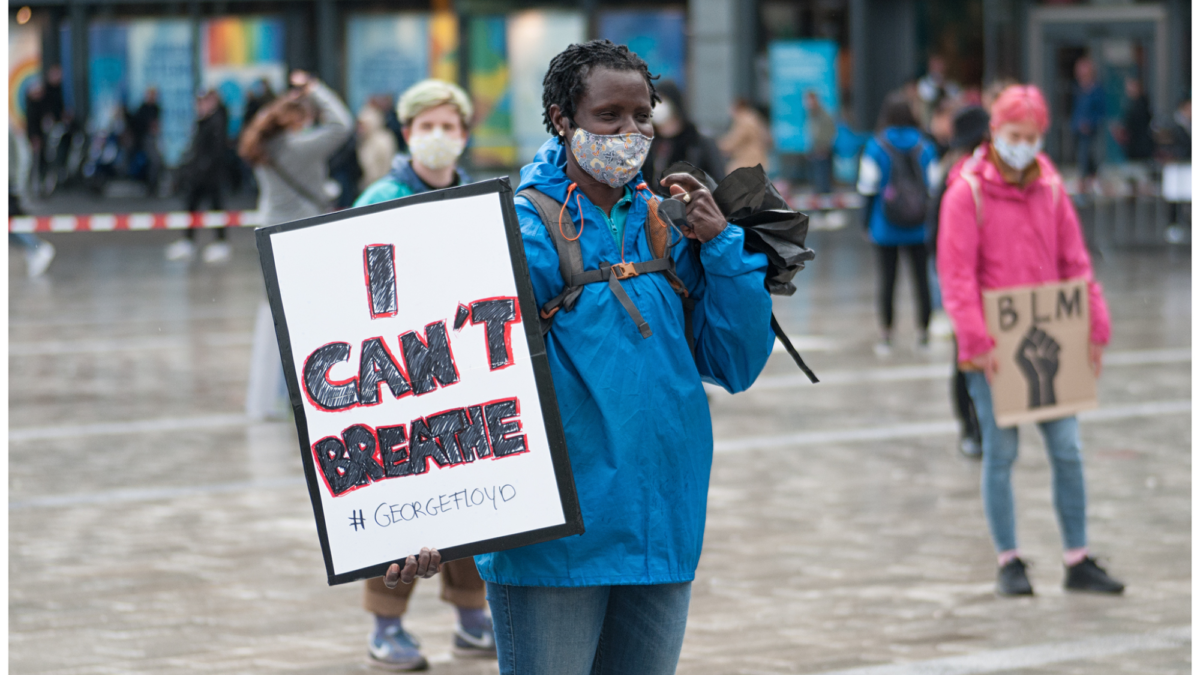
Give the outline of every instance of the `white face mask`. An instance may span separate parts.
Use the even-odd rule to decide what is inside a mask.
[[[654,107],[652,117],[652,123],[657,126],[670,120],[674,117],[674,112],[670,102],[664,99]]]
[[[459,137],[452,137],[445,134],[442,129],[436,129],[432,132],[412,135],[409,140],[409,147],[413,160],[431,170],[441,170],[452,166],[463,151],[465,146],[465,141]]]
[[[1042,138],[1040,137],[1033,143],[1010,143],[1001,137],[997,137],[992,143],[1001,160],[1010,167],[1018,171],[1022,171],[1035,161],[1036,157],[1042,149]]]

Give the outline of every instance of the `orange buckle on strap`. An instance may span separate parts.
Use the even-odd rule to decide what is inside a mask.
[[[611,273],[619,280],[635,277],[639,275],[634,266],[634,263],[623,262],[621,263],[615,263],[611,265]]]

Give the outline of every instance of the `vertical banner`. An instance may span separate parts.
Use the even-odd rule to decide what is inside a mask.
[[[781,152],[807,153],[811,144],[807,132],[807,113],[804,107],[804,96],[809,91],[814,91],[822,104],[836,120],[839,107],[837,80],[837,42],[830,40],[795,40],[772,42],[769,47],[770,88],[771,92],[771,127],[776,148]]]
[[[25,95],[31,85],[40,78],[42,61],[40,24],[32,22],[20,26],[10,20],[8,30],[8,80],[9,104],[8,108],[10,123],[17,128],[25,128]]]
[[[506,23],[505,16],[473,16],[469,25],[470,46],[469,51],[469,90],[473,98],[476,120],[472,129],[471,156],[473,164],[478,167],[510,167],[518,164],[512,126],[512,99],[509,82]]]
[[[349,17],[346,28],[348,105],[352,111],[358,111],[372,96],[386,95],[394,101],[406,89],[420,80],[432,77],[458,83],[458,29],[456,16],[452,13],[414,14],[360,15]]]
[[[599,37],[627,46],[647,63],[651,73],[673,82],[682,90],[686,90],[685,52],[686,19],[684,9],[633,10],[612,10],[601,12],[599,19]]]
[[[568,46],[586,40],[586,21],[582,13],[571,11],[550,11],[530,10],[511,15],[507,28],[507,37],[512,98],[513,131],[517,147],[517,164],[528,162],[550,135],[543,124],[542,85],[550,60]]]
[[[287,78],[284,50],[284,21],[279,17],[224,17],[203,22],[201,29],[201,80],[203,89],[216,90],[230,113],[228,134],[235,136],[240,132],[247,98],[258,80],[265,80],[277,95],[286,88]]]
[[[996,342],[995,353],[1000,367],[990,382],[997,426],[1008,427],[1023,423],[1063,418],[1097,406],[1096,381],[1089,362],[1090,320],[1087,283],[1081,280],[987,291],[982,294],[989,333]]]
[[[390,563],[435,546],[446,561],[582,533],[583,525],[510,186],[506,179],[497,179],[257,230],[256,237],[296,423],[303,462],[330,585],[382,575]]]
[[[196,86],[193,76],[193,52],[192,23],[187,20],[147,20],[123,22],[101,21],[91,24],[89,31],[89,90],[92,114],[88,124],[91,131],[112,129],[119,119],[124,107],[135,108],[140,104],[147,88],[157,87],[161,111],[161,143],[165,161],[172,165],[178,163],[189,143],[194,119],[194,97]]]

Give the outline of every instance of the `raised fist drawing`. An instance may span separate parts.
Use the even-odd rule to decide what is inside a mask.
[[[1018,347],[1015,359],[1027,381],[1030,408],[1052,406],[1056,404],[1054,381],[1059,368],[1059,355],[1061,348],[1052,336],[1033,325]]]

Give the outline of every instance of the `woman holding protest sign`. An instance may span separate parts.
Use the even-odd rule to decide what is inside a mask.
[[[686,224],[676,233],[658,217],[659,198],[651,193],[640,172],[654,132],[650,115],[658,97],[646,63],[626,47],[600,40],[570,46],[551,61],[543,86],[544,122],[553,136],[522,171],[516,203],[531,280],[546,327],[546,346],[586,533],[476,557],[495,623],[500,672],[506,675],[674,674],[685,629],[691,588],[701,549],[713,444],[711,419],[701,378],[735,392],[746,389],[762,370],[772,350],[771,301],[764,284],[768,262],[764,254],[745,251],[743,229],[728,226],[711,193],[690,174],[670,174],[661,182],[686,212]],[[577,263],[586,271],[566,281],[563,269]],[[686,320],[681,295],[696,303]]]
[[[400,96],[397,106],[403,137],[412,155],[397,155],[388,174],[367,187],[353,205],[358,207],[471,182],[456,162],[466,146],[473,109],[468,95],[458,85],[434,79],[427,79],[412,86]],[[369,638],[369,658],[371,663],[399,671],[424,669],[427,665],[416,639],[402,627],[402,622],[413,587],[410,583],[388,585],[383,577],[367,580],[364,589],[364,608],[375,616],[375,629]],[[456,655],[494,657],[496,650],[492,624],[486,613],[485,586],[471,558],[449,562],[444,566],[441,598],[456,607],[458,618],[453,646]]]
[[[1096,374],[1100,373],[1102,352],[1110,337],[1109,313],[1100,286],[1095,279],[1074,208],[1051,161],[1039,150],[1050,121],[1046,102],[1037,87],[1015,85],[1005,90],[993,104],[990,121],[991,141],[982,145],[950,179],[939,214],[938,271],[943,283],[945,307],[955,327],[960,368],[966,372],[968,387],[982,431],[983,448],[982,497],[999,564],[997,591],[1002,595],[1029,595],[1033,593],[1017,546],[1011,473],[1018,449],[1017,428],[997,428],[989,379],[998,369],[995,341],[988,333],[981,296],[982,291],[1086,278],[1091,319],[1089,359]],[[1085,489],[1077,419],[1071,417],[1039,423],[1053,468],[1054,501],[1064,545],[1065,589],[1119,594],[1125,588],[1098,566],[1087,550]]]

